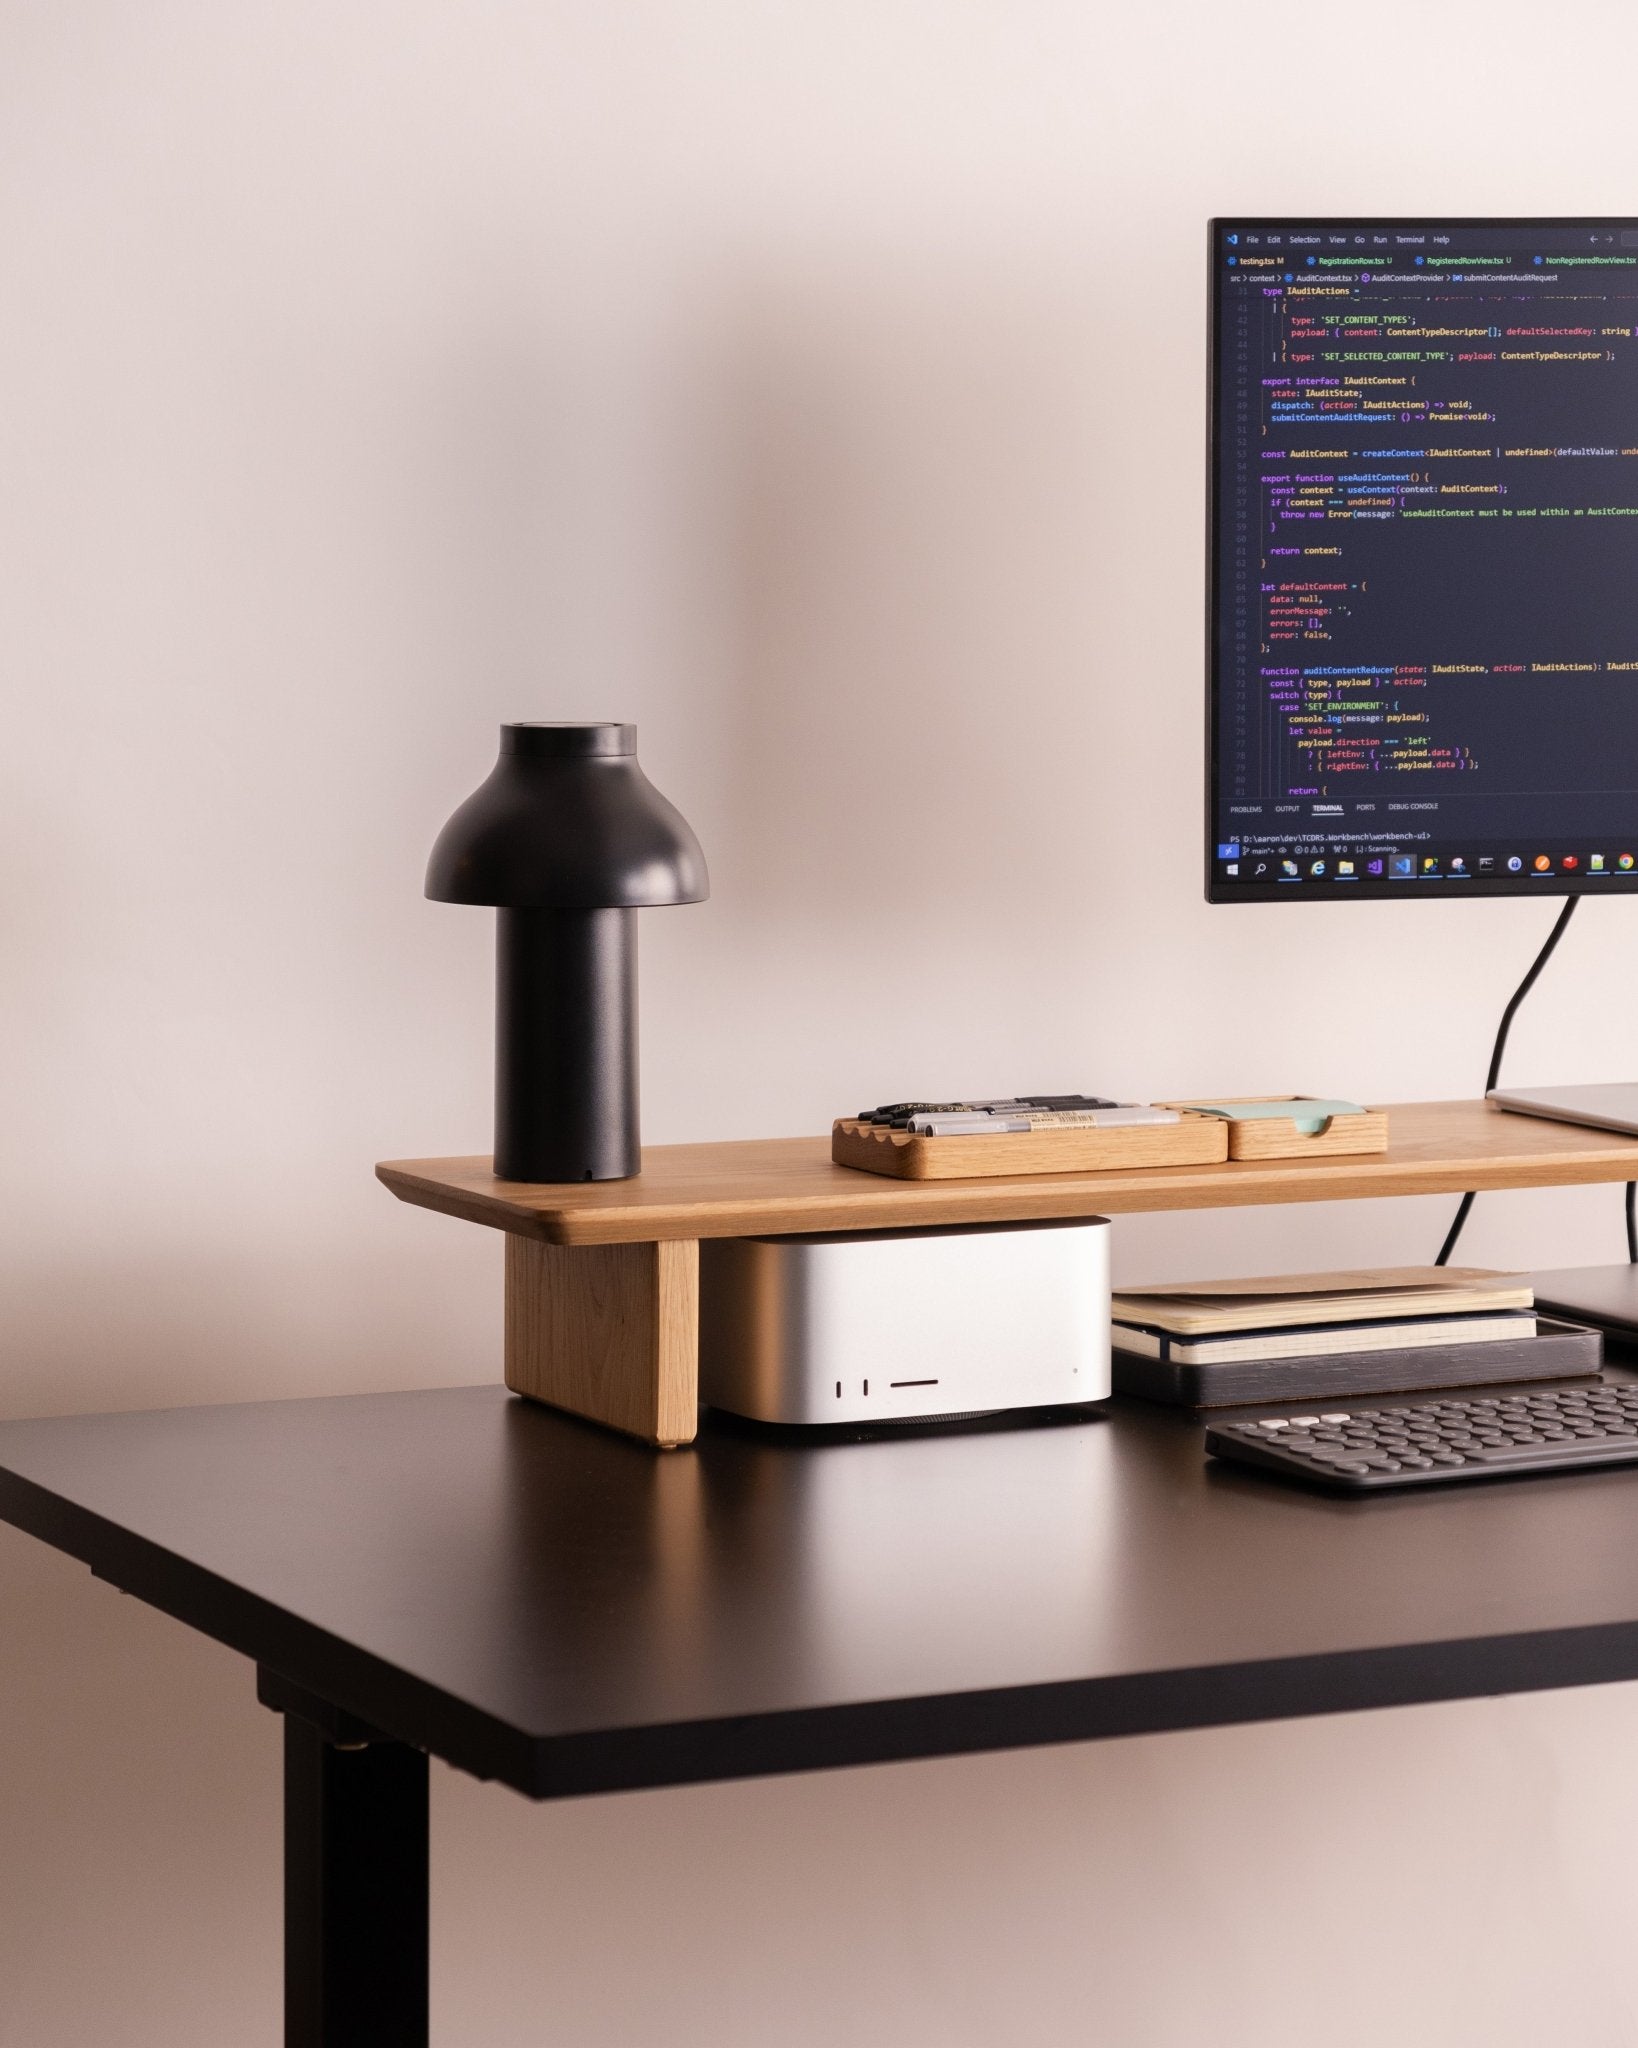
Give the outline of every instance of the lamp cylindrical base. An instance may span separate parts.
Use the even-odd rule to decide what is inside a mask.
[[[629,909],[560,910],[501,908],[497,912],[497,976],[495,1172],[506,1180],[555,1183],[627,1178],[640,1169],[637,1062],[635,912]]]

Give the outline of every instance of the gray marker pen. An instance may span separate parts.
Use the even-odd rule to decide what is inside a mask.
[[[952,1113],[920,1115],[911,1118],[909,1128],[912,1135],[932,1136],[1027,1132],[1032,1127],[1026,1117],[993,1113]]]

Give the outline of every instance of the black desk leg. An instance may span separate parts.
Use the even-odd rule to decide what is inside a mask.
[[[298,1711],[285,1711],[285,2048],[428,2048],[428,1759],[419,1751],[386,1739],[341,1747]]]

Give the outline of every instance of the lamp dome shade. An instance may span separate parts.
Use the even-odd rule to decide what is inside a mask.
[[[656,907],[702,901],[710,894],[706,865],[695,835],[679,813],[651,784],[636,761],[636,726],[616,723],[559,724],[521,723],[502,726],[500,759],[486,781],[455,811],[438,836],[429,863],[424,894],[434,900],[509,908],[576,909]]]

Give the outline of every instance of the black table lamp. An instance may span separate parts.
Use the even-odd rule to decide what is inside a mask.
[[[502,726],[500,756],[492,773],[443,826],[430,858],[425,893],[432,900],[497,906],[497,984],[495,1174],[527,1183],[622,1179],[639,1171],[635,909],[702,901],[710,891],[703,855],[689,826],[637,765],[635,725],[522,723]]]

